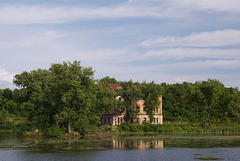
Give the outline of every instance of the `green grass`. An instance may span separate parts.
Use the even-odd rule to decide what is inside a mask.
[[[168,124],[158,125],[150,124],[144,123],[146,124],[129,124],[128,128],[125,123],[119,126],[118,127],[118,131],[121,132],[148,132],[167,133],[171,132],[178,133],[183,133],[181,132],[190,133],[214,133],[218,134],[235,133],[240,133],[240,125],[205,125],[205,126],[190,124]]]

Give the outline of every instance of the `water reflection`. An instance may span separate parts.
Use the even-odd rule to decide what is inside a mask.
[[[128,149],[136,149],[140,150],[153,149],[163,149],[163,140],[159,139],[153,140],[124,140],[114,139],[113,137],[112,144],[113,142],[112,147],[114,149],[121,149],[119,150]]]
[[[0,160],[5,160],[16,161],[23,160],[27,161],[38,160],[43,160],[48,161],[55,160],[64,161],[69,160],[84,161],[88,160],[97,161],[102,160],[109,161],[116,160],[114,161],[136,160],[143,161],[147,160],[151,161],[160,160],[169,161],[176,160],[183,161],[187,160],[192,161],[196,161],[195,157],[202,157],[200,156],[209,157],[222,158],[225,160],[238,161],[240,156],[239,154],[240,148],[240,136],[165,136],[140,136],[142,135],[134,136],[108,136],[76,138],[17,138],[16,136],[9,134],[0,134]]]
[[[240,147],[240,136],[119,136],[97,137],[71,138],[65,137],[67,138],[18,138],[13,135],[4,133],[0,134],[0,149],[11,148],[17,148],[21,149],[23,148],[29,151],[36,152],[67,152],[80,152],[95,151],[107,149],[121,150],[134,149],[139,150],[171,148],[172,147],[197,148],[202,148],[225,147]]]

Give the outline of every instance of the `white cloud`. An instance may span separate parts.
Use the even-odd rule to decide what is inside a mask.
[[[181,62],[169,63],[165,63],[154,65],[145,66],[142,67],[143,71],[153,72],[158,73],[179,73],[179,72],[183,74],[192,73],[197,73],[202,72],[206,74],[206,76],[209,72],[216,71],[220,71],[224,69],[230,70],[235,69],[240,69],[240,60],[210,60],[202,61],[204,60],[199,60],[197,61]]]
[[[239,69],[240,67],[240,60],[206,60],[208,61],[203,61],[189,62],[185,62],[177,63],[171,66],[175,66],[177,70],[178,69],[184,68],[190,70],[194,69],[199,70],[215,68],[234,69]]]
[[[123,18],[142,17],[165,18],[186,18],[193,15],[191,14],[196,11],[201,12],[211,11],[218,12],[225,12],[230,13],[235,12],[240,13],[240,6],[238,0],[203,0],[199,1],[193,0],[171,0],[167,1],[163,0],[130,0],[122,4],[109,7],[87,7],[89,8],[78,6],[57,6],[49,7],[45,6],[9,5],[5,5],[0,8],[0,24],[28,24],[61,23],[65,23],[69,21],[80,19],[105,18]]]
[[[238,12],[239,14],[240,9],[240,5],[239,0],[174,0],[176,4],[178,4],[189,8],[192,9],[207,10],[213,12]]]
[[[8,73],[4,68],[0,67],[0,88],[12,88],[13,86],[13,82],[12,84],[13,78],[13,74]]]
[[[152,8],[153,7],[145,8],[143,11],[143,8],[137,8],[133,6],[121,5],[120,6],[109,8],[110,7],[92,8],[70,7],[56,7],[34,6],[16,6],[0,7],[0,24],[30,24],[34,23],[38,24],[51,23],[49,24],[56,23],[66,23],[66,22],[78,19],[107,18],[115,18],[138,17],[162,17],[162,13],[158,11],[156,7]]]
[[[166,63],[150,65],[144,65],[144,64],[140,66],[128,64],[123,65],[115,64],[100,64],[102,65],[96,64],[96,66],[97,72],[108,73],[112,75],[116,74],[123,77],[128,78],[126,77],[133,78],[142,78],[137,80],[140,80],[148,79],[151,80],[156,80],[160,79],[156,77],[155,76],[163,74],[178,75],[179,79],[174,80],[178,82],[181,78],[182,80],[181,76],[188,75],[194,75],[200,73],[205,73],[204,75],[208,76],[215,70],[219,70],[228,69],[226,70],[239,69],[240,67],[240,60],[209,60],[205,61],[200,61],[186,62],[170,63]],[[196,73],[194,74],[188,74],[190,73]],[[182,73],[180,74],[177,73]]]
[[[0,63],[5,66],[9,66],[9,68],[14,68],[15,71],[21,72],[25,70],[33,70],[39,68],[48,68],[51,63],[60,63],[64,61],[68,61],[79,60],[88,66],[93,66],[98,64],[113,64],[127,62],[135,61],[140,59],[136,51],[130,51],[125,48],[108,48],[96,49],[92,48],[85,49],[82,45],[81,41],[85,41],[87,39],[84,35],[86,34],[80,35],[80,39],[74,36],[51,30],[47,31],[38,31],[25,32],[21,33],[17,32],[8,32],[0,34],[5,36],[0,37]],[[90,42],[94,44],[94,41]],[[112,67],[109,65],[108,68]]]
[[[159,37],[156,39],[149,39],[141,43],[142,46],[149,47],[155,47],[174,46],[184,46],[203,47],[209,47],[220,46],[235,45],[240,44],[240,30],[226,29],[224,30],[218,30],[213,32],[209,32],[193,33],[189,35],[181,37],[170,36],[164,37]]]
[[[184,48],[171,48],[169,49],[155,50],[151,50],[146,52],[143,57],[149,59],[157,59],[161,60],[176,59],[194,58],[198,58],[217,59],[240,59],[240,49],[209,49],[211,48],[206,49],[202,49]]]
[[[4,68],[0,67],[0,81],[3,81],[12,82],[13,78],[13,74],[9,74]]]

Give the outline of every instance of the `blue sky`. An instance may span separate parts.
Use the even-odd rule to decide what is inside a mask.
[[[240,87],[240,0],[234,0],[114,0],[20,0],[0,0],[0,88],[14,88],[12,81],[14,75],[26,71],[30,71],[39,68],[48,69],[52,63],[61,63],[64,61],[69,61],[80,60],[82,65],[87,66],[92,66],[95,71],[95,78],[98,79],[106,76],[115,77],[117,80],[126,81],[130,80],[142,82],[143,81],[160,83],[164,82],[169,83],[176,83],[201,81],[209,79],[217,79],[222,82],[228,87]]]

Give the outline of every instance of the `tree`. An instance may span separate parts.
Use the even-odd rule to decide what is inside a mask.
[[[200,109],[203,109],[206,104],[206,102],[205,102],[203,93],[201,91],[201,83],[199,82],[195,82],[195,84],[191,85],[190,88],[190,94],[191,104],[194,105],[192,106],[196,108],[196,114],[197,112],[196,118],[198,122],[199,119],[199,113]]]
[[[204,97],[204,100],[203,100],[205,104],[203,108],[204,111],[206,112],[208,120],[208,123],[210,126],[211,122],[211,113],[213,109],[217,106],[219,99],[223,91],[224,87],[224,85],[220,82],[218,80],[208,79],[208,81],[203,81],[200,88],[201,88],[201,91]]]
[[[17,104],[12,100],[10,100],[6,102],[3,107],[10,113],[13,114],[17,114],[18,113]]]
[[[115,77],[111,78],[108,76],[105,77],[101,79],[100,78],[100,82],[107,83],[105,82],[110,83],[120,83],[114,78]]]
[[[130,81],[126,82],[122,82],[121,84],[122,88],[117,90],[117,95],[121,96],[123,99],[123,104],[126,110],[126,114],[124,120],[126,121],[127,125],[135,119],[136,119],[136,113],[137,113],[135,108],[136,104],[136,103],[142,96],[141,90],[134,84],[133,83],[131,79]]]
[[[33,122],[31,123],[36,125],[34,125],[34,126],[45,128],[51,124],[54,120],[52,115],[56,112],[56,109],[53,109],[54,106],[51,105],[49,101],[49,89],[50,85],[48,80],[49,78],[50,73],[48,70],[44,69],[39,69],[28,72],[25,71],[20,74],[16,74],[13,81],[15,85],[19,87],[21,89],[19,90],[14,92],[15,99],[20,103],[24,102],[28,102],[32,104],[34,104],[34,109],[30,111],[28,110],[27,112],[28,120]],[[23,110],[22,113],[24,115],[26,114]]]
[[[0,89],[0,109],[4,107],[4,106],[8,101],[12,100],[12,94],[13,96],[12,92],[13,91],[8,88],[4,89]]]
[[[218,116],[221,120],[220,122],[223,123],[226,119],[227,118],[232,118],[232,122],[233,121],[237,122],[240,117],[240,97],[239,93],[238,88],[225,88],[223,93],[220,98],[219,101],[217,112]]]
[[[142,86],[143,98],[145,102],[144,103],[144,104],[147,109],[147,114],[148,114],[150,119],[150,123],[152,123],[154,120],[154,114],[155,110],[159,107],[160,103],[160,101],[159,99],[162,94],[163,88],[159,85],[158,85],[153,82],[152,82],[148,84],[146,88],[146,86]]]
[[[3,110],[0,110],[0,129],[4,129],[6,126],[6,118],[8,114],[8,113],[5,109],[1,109]]]
[[[63,64],[52,64],[48,70],[44,70],[40,69],[27,72],[26,71],[20,74],[15,75],[14,84],[21,88],[16,94],[21,97],[28,102],[34,104],[34,108],[29,115],[31,120],[36,123],[42,123],[44,129],[45,128],[49,127],[56,123],[57,127],[59,122],[62,124],[67,123],[68,133],[71,133],[71,127],[72,121],[74,121],[76,116],[80,114],[84,109],[88,109],[94,107],[96,90],[94,82],[93,77],[94,72],[91,67],[85,67],[81,66],[79,61],[74,61],[73,63],[69,62],[63,62]]]
[[[58,110],[57,115],[61,115],[66,112],[67,116],[68,133],[71,134],[71,122],[76,115],[80,112],[87,109],[87,108],[91,107],[92,101],[92,97],[93,99],[92,93],[94,89],[94,85],[93,76],[94,72],[91,67],[85,67],[81,66],[79,61],[74,61],[73,63],[67,62],[63,62],[63,64],[53,64],[49,70],[51,73],[49,80],[50,82],[50,92],[51,90],[50,98],[53,105],[58,106]],[[57,117],[55,115],[55,120]]]
[[[119,100],[115,98],[117,97],[116,96],[115,91],[112,90],[108,87],[107,86],[105,82],[100,82],[102,81],[98,82],[96,86],[97,90],[96,97],[96,107],[98,108],[95,108],[97,113],[101,114],[104,113],[111,113],[113,111],[118,111],[119,107],[118,102],[119,104]]]

